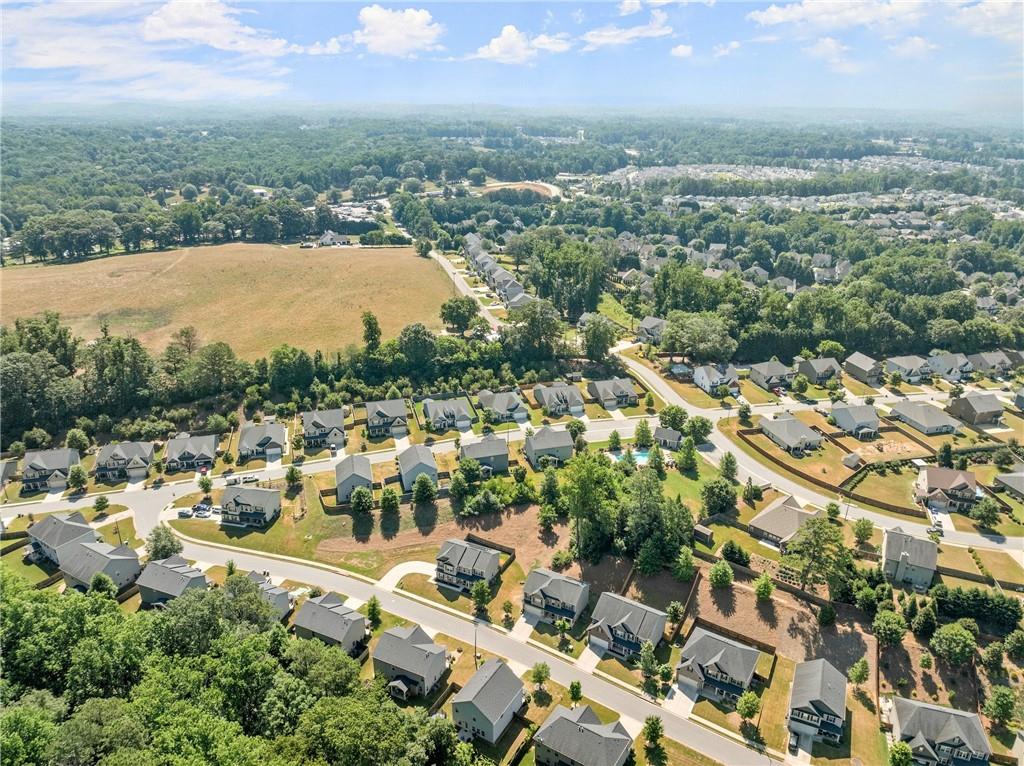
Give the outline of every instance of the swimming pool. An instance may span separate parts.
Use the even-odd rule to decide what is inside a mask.
[[[645,449],[640,450],[633,450],[633,457],[637,465],[647,465],[649,458],[649,450]],[[613,462],[620,462],[624,457],[626,450],[624,449],[619,451],[608,451],[607,453]]]

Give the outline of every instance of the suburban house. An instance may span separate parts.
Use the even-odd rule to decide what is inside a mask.
[[[139,442],[122,442],[103,446],[98,453],[95,464],[96,478],[103,481],[116,480],[137,480],[146,478],[149,468],[153,461],[154,447],[153,442]]]
[[[882,365],[874,359],[860,352],[854,352],[844,361],[844,372],[852,378],[872,387],[876,387],[880,384],[882,376]]]
[[[22,466],[22,491],[51,490],[64,490],[67,486],[67,481],[72,467],[80,463],[79,450],[67,448],[29,451],[24,456]]]
[[[558,382],[547,385],[538,385],[534,387],[533,394],[536,401],[546,415],[556,417],[566,414],[579,415],[584,414],[585,404],[581,391],[574,385],[563,382]]]
[[[792,415],[786,414],[773,419],[762,419],[761,424],[761,429],[764,434],[782,449],[796,456],[802,455],[805,451],[819,448],[824,436],[811,428],[803,422]]]
[[[590,624],[587,629],[590,646],[599,654],[610,652],[628,658],[639,654],[643,641],[649,641],[656,647],[662,639],[667,620],[667,614],[612,592],[603,592],[593,611]]]
[[[221,501],[222,509],[221,523],[257,527],[264,527],[271,523],[281,512],[281,490],[242,486],[230,486],[225,488]]]
[[[119,592],[139,578],[141,570],[138,554],[127,545],[116,546],[100,541],[79,541],[65,547],[62,551],[61,573],[68,588],[75,588],[83,591],[88,589],[93,577],[97,574],[102,573],[110,577]]]
[[[633,381],[628,378],[613,378],[608,380],[590,382],[587,387],[588,393],[606,409],[612,409],[620,407],[636,406],[638,402],[638,397],[633,385]]]
[[[968,356],[968,359],[973,366],[975,372],[985,375],[991,375],[998,376],[1005,375],[1013,369],[1013,365],[1010,359],[1004,352],[998,350],[996,351],[979,353]]]
[[[796,373],[804,375],[812,384],[820,386],[824,385],[830,380],[841,376],[842,369],[838,361],[832,357],[811,359],[799,359],[796,364]]]
[[[345,445],[345,414],[342,408],[327,410],[317,410],[302,413],[302,419],[304,442],[306,447],[322,447],[329,446],[339,448]]]
[[[931,508],[953,512],[967,512],[976,502],[978,495],[977,480],[974,474],[969,471],[964,471],[932,465],[921,467],[915,482],[915,499]]]
[[[365,404],[367,422],[366,426],[367,434],[371,437],[378,437],[382,436],[399,438],[407,435],[408,423],[408,415],[404,399],[392,399],[386,400],[369,402]]]
[[[479,405],[488,415],[491,422],[499,423],[508,422],[526,422],[529,418],[529,410],[518,391],[498,392],[492,392],[486,389],[480,391],[477,396]]]
[[[50,513],[28,527],[28,538],[35,557],[42,556],[60,567],[62,557],[65,547],[78,542],[95,542],[98,538],[96,533],[79,511],[68,513]]]
[[[776,359],[750,365],[750,380],[757,385],[768,390],[787,387],[791,384],[796,373],[792,368],[787,366]]]
[[[928,435],[953,433],[959,430],[960,423],[936,407],[924,402],[902,401],[892,406],[889,417],[893,420],[904,422],[924,434]]]
[[[1013,406],[1019,411],[1024,411],[1024,388],[1020,388],[1015,392],[1013,402]]]
[[[656,426],[653,433],[654,440],[662,447],[673,450],[678,450],[682,442],[683,436],[681,432],[675,429],[662,426]]]
[[[546,425],[531,436],[526,437],[524,451],[531,464],[536,468],[542,468],[548,463],[561,464],[572,457],[574,446],[571,434],[566,430],[556,430]]]
[[[436,557],[435,583],[468,592],[477,581],[491,582],[498,576],[500,568],[500,555],[497,550],[468,541],[453,538],[445,541]]]
[[[977,713],[972,713],[898,696],[893,696],[891,717],[893,740],[906,742],[911,748],[915,764],[941,764],[945,766],[983,766],[988,763],[992,752],[987,734]]]
[[[335,233],[334,231],[327,229],[320,237],[317,241],[317,246],[322,247],[326,247],[346,245],[350,244],[350,239],[347,235]]]
[[[531,615],[542,621],[553,623],[560,619],[565,619],[574,624],[588,606],[589,593],[589,585],[577,579],[542,568],[535,568],[529,574],[524,585],[524,614]]]
[[[427,475],[436,487],[438,480],[438,474],[436,462],[433,453],[430,448],[424,445],[415,444],[409,447],[398,455],[397,459],[402,486],[406,492],[412,491],[414,483],[420,475]]]
[[[217,458],[218,437],[213,434],[197,436],[183,434],[168,440],[165,447],[165,464],[167,471],[196,470],[203,468],[212,468]]]
[[[883,573],[889,581],[897,584],[904,583],[923,589],[929,588],[936,571],[938,548],[937,544],[927,538],[918,538],[903,532],[900,527],[883,530],[882,558],[883,562]]]
[[[589,705],[582,705],[571,710],[558,704],[534,735],[534,760],[540,766],[623,766],[632,756],[633,739],[620,721],[603,724]]]
[[[1015,471],[996,475],[994,479],[994,489],[1004,491],[1020,500],[1024,500],[1024,470],[1019,465]]]
[[[677,682],[683,691],[693,698],[702,696],[733,705],[739,697],[750,685],[753,679],[760,654],[759,650],[711,632],[701,627],[695,627],[683,648],[676,669]]]
[[[923,378],[930,377],[932,372],[927,359],[917,355],[907,355],[887,358],[885,362],[885,371],[888,376],[898,372],[904,382],[917,383]]]
[[[693,373],[693,383],[710,395],[717,396],[719,388],[725,386],[733,396],[738,395],[739,391],[739,382],[738,375],[733,365],[730,364],[723,368],[710,365],[704,365],[696,368]]]
[[[463,397],[451,398],[453,399],[438,400],[427,398],[422,401],[422,409],[425,422],[429,429],[437,433],[442,433],[451,429],[466,430],[470,429],[475,416],[470,409],[469,404]]]
[[[847,681],[846,676],[827,660],[821,658],[799,663],[794,672],[788,718],[789,730],[798,735],[811,737],[815,741],[837,743],[841,742],[846,714],[846,695]]]
[[[387,678],[389,693],[394,697],[405,700],[430,694],[438,685],[447,668],[447,652],[445,647],[433,642],[421,627],[413,625],[391,628],[381,635],[371,654],[375,676]]]
[[[640,343],[649,343],[658,346],[661,342],[663,334],[668,324],[666,320],[653,316],[647,316],[637,325],[636,341]]]
[[[334,592],[329,592],[315,598],[310,598],[305,601],[295,616],[294,625],[296,636],[309,639],[316,638],[329,645],[337,645],[350,654],[363,642],[366,636],[366,618],[355,610],[345,606],[343,597]]]
[[[935,375],[950,383],[956,383],[961,381],[964,375],[973,372],[973,366],[965,354],[958,353],[942,353],[928,357],[928,366]]]
[[[507,309],[511,310],[520,308],[536,300],[534,296],[524,292],[507,299],[505,303]]]
[[[463,443],[460,448],[460,460],[468,458],[476,460],[484,469],[485,473],[490,474],[507,472],[509,467],[508,441],[492,433],[486,435],[478,441],[468,444]]]
[[[139,588],[142,603],[148,605],[166,602],[182,595],[187,591],[193,589],[205,589],[209,586],[205,575],[199,570],[193,567],[181,556],[175,555],[162,560],[149,561],[136,581]]]
[[[261,597],[273,608],[279,619],[283,619],[293,608],[294,603],[289,591],[282,587],[273,585],[268,572],[250,571],[247,575],[248,579],[256,584],[260,591]]]
[[[844,432],[859,439],[870,439],[878,435],[880,424],[878,413],[871,404],[853,405],[842,402],[837,402],[832,406],[831,414],[836,426]]]
[[[338,503],[349,502],[353,491],[357,487],[364,487],[372,491],[373,482],[372,467],[369,459],[362,455],[349,455],[339,462],[335,468],[336,482],[336,499]]]
[[[248,423],[241,427],[239,436],[238,449],[239,460],[256,459],[264,459],[268,461],[280,460],[285,449],[287,439],[286,430],[280,423]]]
[[[995,424],[1001,420],[1003,413],[1003,405],[994,393],[971,392],[957,398],[950,400],[945,408],[946,412],[964,422],[977,426]]]
[[[503,660],[491,659],[484,662],[462,689],[453,697],[451,707],[452,719],[459,731],[474,739],[481,739],[493,745],[500,738],[516,713],[524,704],[524,690],[522,682]]]
[[[784,550],[787,543],[794,537],[801,527],[808,519],[819,517],[824,513],[819,509],[814,511],[805,510],[792,495],[786,495],[776,499],[750,520],[748,524],[750,535],[768,541]]]

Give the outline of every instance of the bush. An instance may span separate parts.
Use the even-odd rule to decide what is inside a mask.
[[[745,566],[749,566],[750,560],[750,554],[746,551],[737,543],[730,539],[722,546],[721,553],[722,558],[733,563]]]
[[[437,495],[435,483],[428,474],[420,474],[414,482],[413,491],[413,499],[416,504],[429,504],[435,501]]]
[[[824,626],[829,626],[834,624],[836,619],[836,611],[833,605],[830,603],[825,605],[818,611],[817,618],[819,625]]]
[[[696,567],[692,550],[686,546],[682,546],[674,563],[672,573],[675,578],[681,582],[688,582],[692,580],[696,571]]]
[[[725,561],[719,561],[710,568],[708,576],[711,586],[715,588],[723,588],[731,586],[733,579],[733,570],[729,563]]]
[[[573,558],[570,552],[566,550],[559,550],[554,553],[551,564],[552,568],[556,571],[560,571],[569,567],[573,563]]]

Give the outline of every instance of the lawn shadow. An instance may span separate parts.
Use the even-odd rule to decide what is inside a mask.
[[[396,511],[382,512],[380,516],[380,531],[382,536],[385,540],[389,540],[395,537],[400,529],[400,512]]]
[[[735,613],[735,609],[736,599],[732,587],[726,588],[711,588],[710,591],[712,599],[720,613],[725,617],[729,617]]]
[[[777,613],[775,603],[770,599],[766,601],[757,601],[756,606],[757,613],[761,621],[773,629],[777,627],[778,623]]]
[[[660,743],[653,745],[644,745],[647,759],[647,763],[651,766],[667,766],[668,762],[666,751]]]
[[[873,715],[876,713],[876,706],[869,694],[863,687],[857,687],[853,693],[854,698],[861,704],[862,704],[867,711]]]
[[[433,531],[436,526],[438,511],[436,503],[413,503],[413,516],[415,525],[423,535],[428,535]]]

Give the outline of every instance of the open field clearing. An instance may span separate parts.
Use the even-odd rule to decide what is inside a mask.
[[[0,291],[3,324],[46,310],[58,311],[75,332],[87,338],[97,337],[105,321],[113,334],[131,333],[152,349],[161,350],[176,330],[190,324],[196,327],[203,342],[227,341],[241,357],[252,359],[266,354],[276,345],[286,342],[309,350],[334,351],[361,340],[361,314],[368,309],[378,314],[384,337],[393,337],[408,323],[420,321],[435,329],[442,328],[438,313],[441,303],[455,294],[454,286],[433,259],[418,258],[412,248],[324,248],[309,250],[275,245],[231,244],[103,258],[81,263],[5,268]]]

